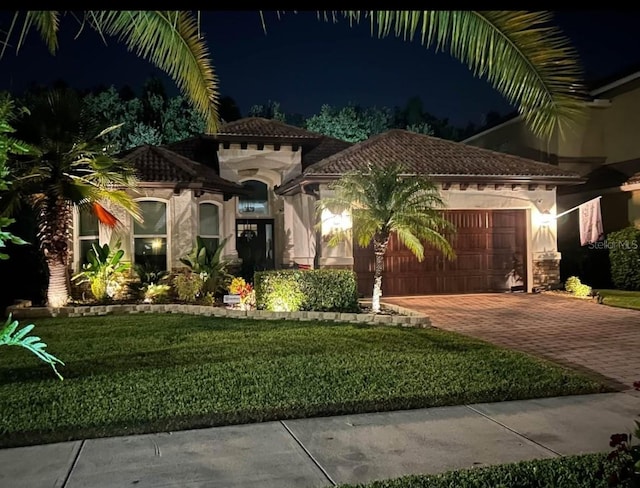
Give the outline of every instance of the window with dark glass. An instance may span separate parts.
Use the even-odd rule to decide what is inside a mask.
[[[201,203],[199,206],[199,225],[198,234],[208,248],[214,253],[219,243],[219,231],[220,227],[219,222],[219,208],[216,204],[210,203]]]
[[[99,226],[97,217],[89,209],[83,208],[78,211],[78,236],[79,244],[78,248],[79,256],[77,261],[81,267],[84,264],[88,263],[87,256],[88,251],[92,249],[92,244],[99,245]]]
[[[137,263],[147,265],[158,270],[167,270],[167,207],[166,203],[158,201],[140,201],[139,204],[144,221],[142,224],[134,220],[134,262]]]
[[[249,190],[250,194],[246,196],[240,196],[238,203],[238,212],[241,214],[264,215],[269,213],[268,200],[268,186],[264,183],[254,180],[248,180],[243,183],[243,186]]]

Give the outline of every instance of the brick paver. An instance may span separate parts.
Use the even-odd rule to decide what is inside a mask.
[[[542,294],[488,294],[385,298],[383,302],[392,303],[428,314],[435,327],[461,333],[488,341],[498,345],[526,352],[597,376],[611,386],[622,390],[631,388],[634,381],[640,380],[640,311],[616,308],[598,304],[592,301]]]

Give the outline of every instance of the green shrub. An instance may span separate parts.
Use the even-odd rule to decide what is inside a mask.
[[[188,271],[188,272],[176,274],[173,280],[174,287],[177,295],[180,300],[190,303],[195,303],[203,293],[204,285],[205,281],[202,275],[200,274]]]
[[[339,485],[339,488],[470,488],[484,487],[517,488],[525,487],[536,488],[550,487],[559,488],[608,488],[608,481],[597,475],[606,455],[598,453],[528,461],[454,471],[433,475],[414,475],[388,480],[382,480],[364,484],[352,485]]]
[[[130,269],[130,263],[121,261],[124,255],[124,251],[120,247],[120,241],[117,241],[112,249],[107,243],[102,246],[94,244],[87,254],[88,263],[82,266],[82,271],[71,278],[81,284],[86,282],[90,283],[91,291],[95,299],[101,301],[114,297],[124,280],[124,272]]]
[[[147,303],[163,303],[167,301],[171,290],[170,286],[166,284],[161,284],[149,283],[151,284],[144,285],[142,289],[144,301]]]
[[[586,297],[590,296],[592,292],[592,288],[588,285],[581,283],[580,279],[576,276],[571,276],[566,280],[565,285],[565,290],[573,294],[578,297]]]
[[[282,270],[257,272],[254,277],[257,308],[275,311],[295,311],[302,310],[348,312],[354,312],[359,310],[357,288],[357,281],[355,272],[348,270],[318,269],[316,270]]]
[[[302,309],[305,300],[305,296],[302,287],[303,274],[309,271],[293,270],[278,270],[276,271],[268,271],[256,272],[254,276],[254,288],[256,292],[256,308],[271,311],[298,311]]]
[[[626,290],[640,290],[640,229],[631,226],[619,231],[611,233],[607,235],[607,241],[611,266],[611,277],[616,288]]]
[[[565,290],[569,292],[574,293],[576,289],[576,287],[581,285],[581,283],[580,279],[576,276],[571,276],[566,280],[565,285]]]
[[[224,238],[213,253],[206,245],[202,238],[198,236],[194,247],[188,255],[179,259],[182,263],[189,267],[191,271],[201,276],[203,280],[203,291],[215,294],[224,293],[225,290],[232,277],[228,270],[228,261],[222,259],[222,251],[229,238]]]

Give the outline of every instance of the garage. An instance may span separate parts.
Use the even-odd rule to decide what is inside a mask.
[[[526,284],[527,226],[525,210],[503,210],[484,209],[480,210],[450,210],[445,212],[446,216],[456,226],[457,232],[449,238],[456,253],[456,259],[449,261],[436,250],[425,246],[425,259],[421,262],[392,235],[385,257],[382,286],[384,296],[404,296],[430,294],[452,294],[490,292],[501,292],[510,290],[509,275],[515,268]],[[365,296],[370,295],[373,286],[374,256],[372,247],[364,248],[355,245],[353,250],[354,256],[354,269],[357,273],[359,292]]]

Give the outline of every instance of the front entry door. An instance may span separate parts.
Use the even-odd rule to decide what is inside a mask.
[[[238,257],[242,260],[240,274],[247,282],[253,282],[253,276],[254,272],[268,269],[274,269],[275,265],[274,256],[273,227],[273,219],[238,219],[236,222],[236,248],[238,253]]]

